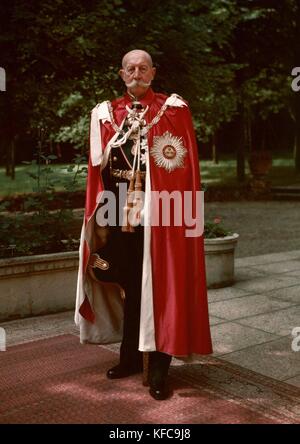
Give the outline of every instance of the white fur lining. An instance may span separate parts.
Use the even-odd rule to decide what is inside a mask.
[[[92,165],[96,166],[101,164],[103,156],[103,152],[101,132],[101,128],[100,121],[104,122],[107,121],[111,122],[111,120],[107,101],[105,101],[100,104],[97,104],[93,109],[91,113],[90,134],[90,152]]]
[[[153,304],[152,270],[151,251],[151,181],[150,176],[149,151],[146,156],[146,165],[147,169],[145,189],[144,218],[144,240],[143,263],[142,290],[141,299],[140,333],[139,340],[139,350],[144,352],[156,350],[155,335]]]
[[[174,93],[172,95],[167,98],[165,104],[169,106],[179,107],[186,106],[188,105],[183,101],[183,100],[181,97]]]
[[[76,299],[75,314],[74,320],[76,325],[79,325],[80,321],[80,316],[79,309],[84,300],[83,283],[84,278],[83,277],[83,253],[84,249],[85,229],[85,224],[83,223],[81,232],[81,236],[79,252],[79,267],[77,283]]]

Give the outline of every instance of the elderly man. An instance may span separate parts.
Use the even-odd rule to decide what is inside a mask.
[[[156,70],[153,66],[151,56],[143,50],[132,50],[123,57],[120,74],[127,88],[126,95],[112,102],[102,102],[92,110],[90,136],[90,154],[85,215],[81,239],[80,260],[75,321],[80,325],[81,343],[112,343],[122,340],[119,364],[108,370],[107,377],[111,379],[123,378],[143,370],[143,353],[149,353],[149,373],[150,395],[159,401],[168,397],[167,375],[172,356],[185,359],[198,354],[212,353],[208,313],[203,242],[202,232],[198,226],[199,212],[194,212],[199,203],[200,177],[196,142],[190,113],[186,102],[176,94],[169,96],[152,92],[151,86]],[[168,223],[162,220],[164,216],[158,215],[157,195],[168,195]],[[111,217],[106,227],[104,214],[112,208],[116,209],[114,222]],[[125,187],[127,192],[125,202],[119,191]],[[183,203],[186,192],[191,198]],[[175,194],[174,207],[170,203]],[[186,211],[191,212],[190,217],[186,218]]]

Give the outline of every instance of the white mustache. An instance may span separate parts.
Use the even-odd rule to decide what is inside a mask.
[[[148,83],[141,81],[133,80],[129,83],[125,83],[127,88],[133,88],[138,86],[143,87],[149,87],[151,85],[151,81]]]

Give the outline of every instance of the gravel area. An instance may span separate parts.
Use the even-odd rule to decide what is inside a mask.
[[[205,203],[205,221],[213,219],[216,215],[222,217],[224,226],[240,235],[236,251],[236,257],[243,257],[295,250],[300,249],[300,201],[237,201],[233,202],[217,202]]]

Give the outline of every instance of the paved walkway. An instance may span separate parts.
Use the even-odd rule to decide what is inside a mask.
[[[236,251],[236,258],[261,255],[267,253],[275,253],[293,250],[300,250],[300,226],[299,222],[300,208],[300,202],[284,201],[233,201],[229,202],[215,202],[205,203],[205,221],[213,220],[215,216],[220,216],[223,220],[225,225],[228,229],[236,232],[240,235]]]
[[[296,327],[300,327],[300,249],[287,252],[240,258],[236,259],[235,284],[230,287],[214,290],[209,290],[209,300],[211,327],[215,355],[225,360],[270,377],[300,387],[300,351],[292,351],[292,330]],[[73,322],[73,311],[58,314],[17,320],[0,324],[6,331],[8,346],[67,333],[79,334]],[[119,345],[112,345],[110,349],[117,351]],[[300,333],[298,344],[300,347]]]

